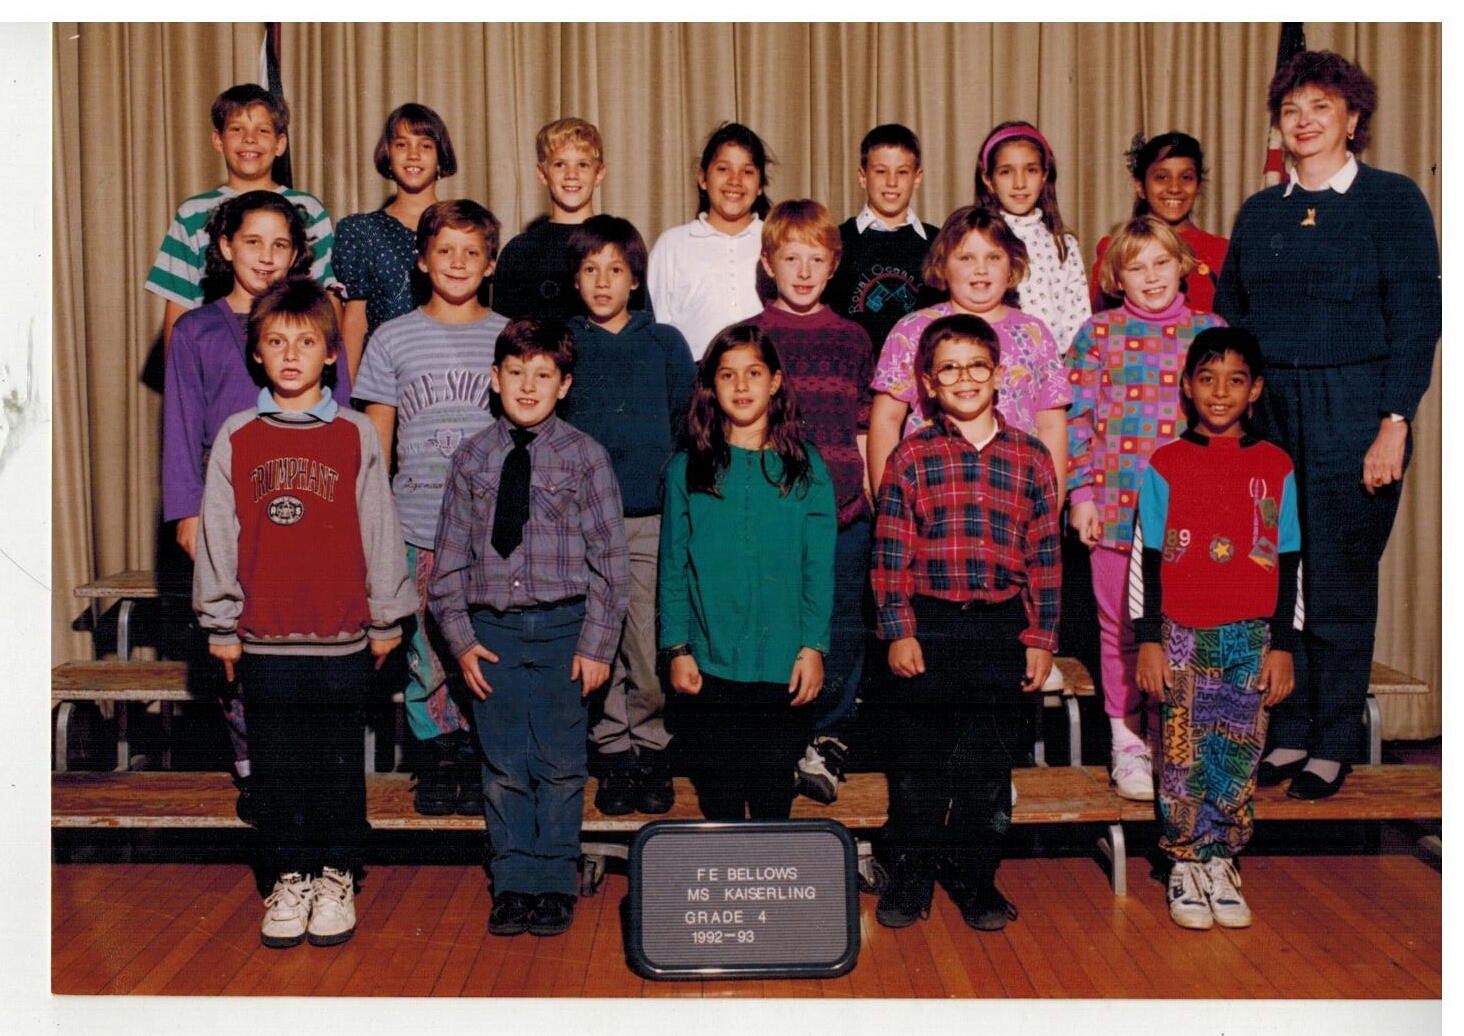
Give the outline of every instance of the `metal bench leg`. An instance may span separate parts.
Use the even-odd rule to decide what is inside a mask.
[[[629,847],[618,843],[598,842],[585,842],[581,844],[582,860],[580,883],[580,897],[589,897],[596,894],[606,872],[606,861],[611,857],[628,860],[629,856]]]
[[[1381,735],[1382,727],[1380,709],[1377,700],[1371,693],[1366,697],[1363,721],[1368,733],[1368,739],[1369,763],[1376,765],[1382,763],[1381,752]]]
[[[1081,752],[1082,747],[1081,734],[1081,721],[1077,698],[1068,696],[1064,698],[1063,702],[1068,721],[1069,743],[1069,766],[1078,767],[1082,765]]]
[[[118,617],[117,648],[119,660],[126,661],[130,659],[130,626],[132,609],[135,602],[130,598],[125,598],[120,602]]]
[[[128,736],[128,722],[130,707],[130,703],[126,701],[117,701],[115,716],[117,727],[117,763],[116,770],[120,772],[129,771],[131,757]]]
[[[1110,862],[1111,886],[1114,896],[1127,896],[1126,842],[1121,824],[1113,823],[1107,826],[1108,833],[1107,837],[1100,837],[1097,844],[1100,852]]]
[[[374,726],[369,722],[364,725],[364,773],[371,774],[375,772],[376,744],[376,735]]]
[[[68,769],[67,751],[69,740],[69,723],[74,707],[73,702],[63,701],[58,705],[56,721],[54,747],[54,772],[65,773]]]
[[[1039,766],[1047,765],[1045,757],[1045,717],[1044,712],[1046,695],[1042,693],[1037,693],[1036,710],[1035,738],[1033,748],[1033,757],[1034,765]]]

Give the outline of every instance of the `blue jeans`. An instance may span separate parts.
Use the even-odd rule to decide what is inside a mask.
[[[578,684],[569,677],[584,616],[584,600],[500,613],[484,607],[471,612],[477,640],[500,659],[497,664],[483,663],[480,670],[493,691],[485,701],[474,701],[474,726],[485,757],[483,779],[485,819],[491,847],[491,866],[495,896],[507,891],[535,894],[550,892],[576,894],[580,831],[586,778],[586,713]]]

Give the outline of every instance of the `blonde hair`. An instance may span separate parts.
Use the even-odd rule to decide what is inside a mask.
[[[1104,293],[1111,295],[1122,295],[1120,272],[1152,241],[1179,260],[1181,277],[1195,270],[1196,262],[1192,249],[1167,223],[1151,215],[1134,218],[1121,225],[1113,232],[1099,272],[1099,284]]]
[[[538,131],[535,142],[538,165],[544,165],[556,151],[567,145],[579,146],[592,153],[596,162],[603,165],[602,137],[594,124],[577,117],[557,119],[545,125]]]
[[[842,242],[837,223],[824,205],[811,199],[782,201],[773,207],[764,222],[761,238],[761,255],[767,259],[786,242],[794,241],[813,246],[820,246],[830,251],[834,264],[838,263],[842,255]]]

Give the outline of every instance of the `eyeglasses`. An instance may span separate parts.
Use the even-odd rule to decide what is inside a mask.
[[[952,363],[943,364],[934,371],[935,379],[943,386],[955,386],[966,374],[976,384],[983,384],[991,380],[995,370],[994,366],[986,362],[976,361],[969,364],[963,365]]]

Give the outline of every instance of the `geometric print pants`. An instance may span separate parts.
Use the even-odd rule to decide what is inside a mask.
[[[1263,660],[1269,644],[1269,624],[1263,620],[1246,620],[1212,628],[1192,629],[1165,619],[1162,627],[1167,659],[1173,668],[1174,686],[1162,708],[1163,729],[1162,768],[1159,783],[1159,809],[1164,828],[1159,847],[1174,861],[1204,862],[1213,856],[1234,857],[1248,843],[1253,831],[1252,799],[1269,716],[1257,687]]]

